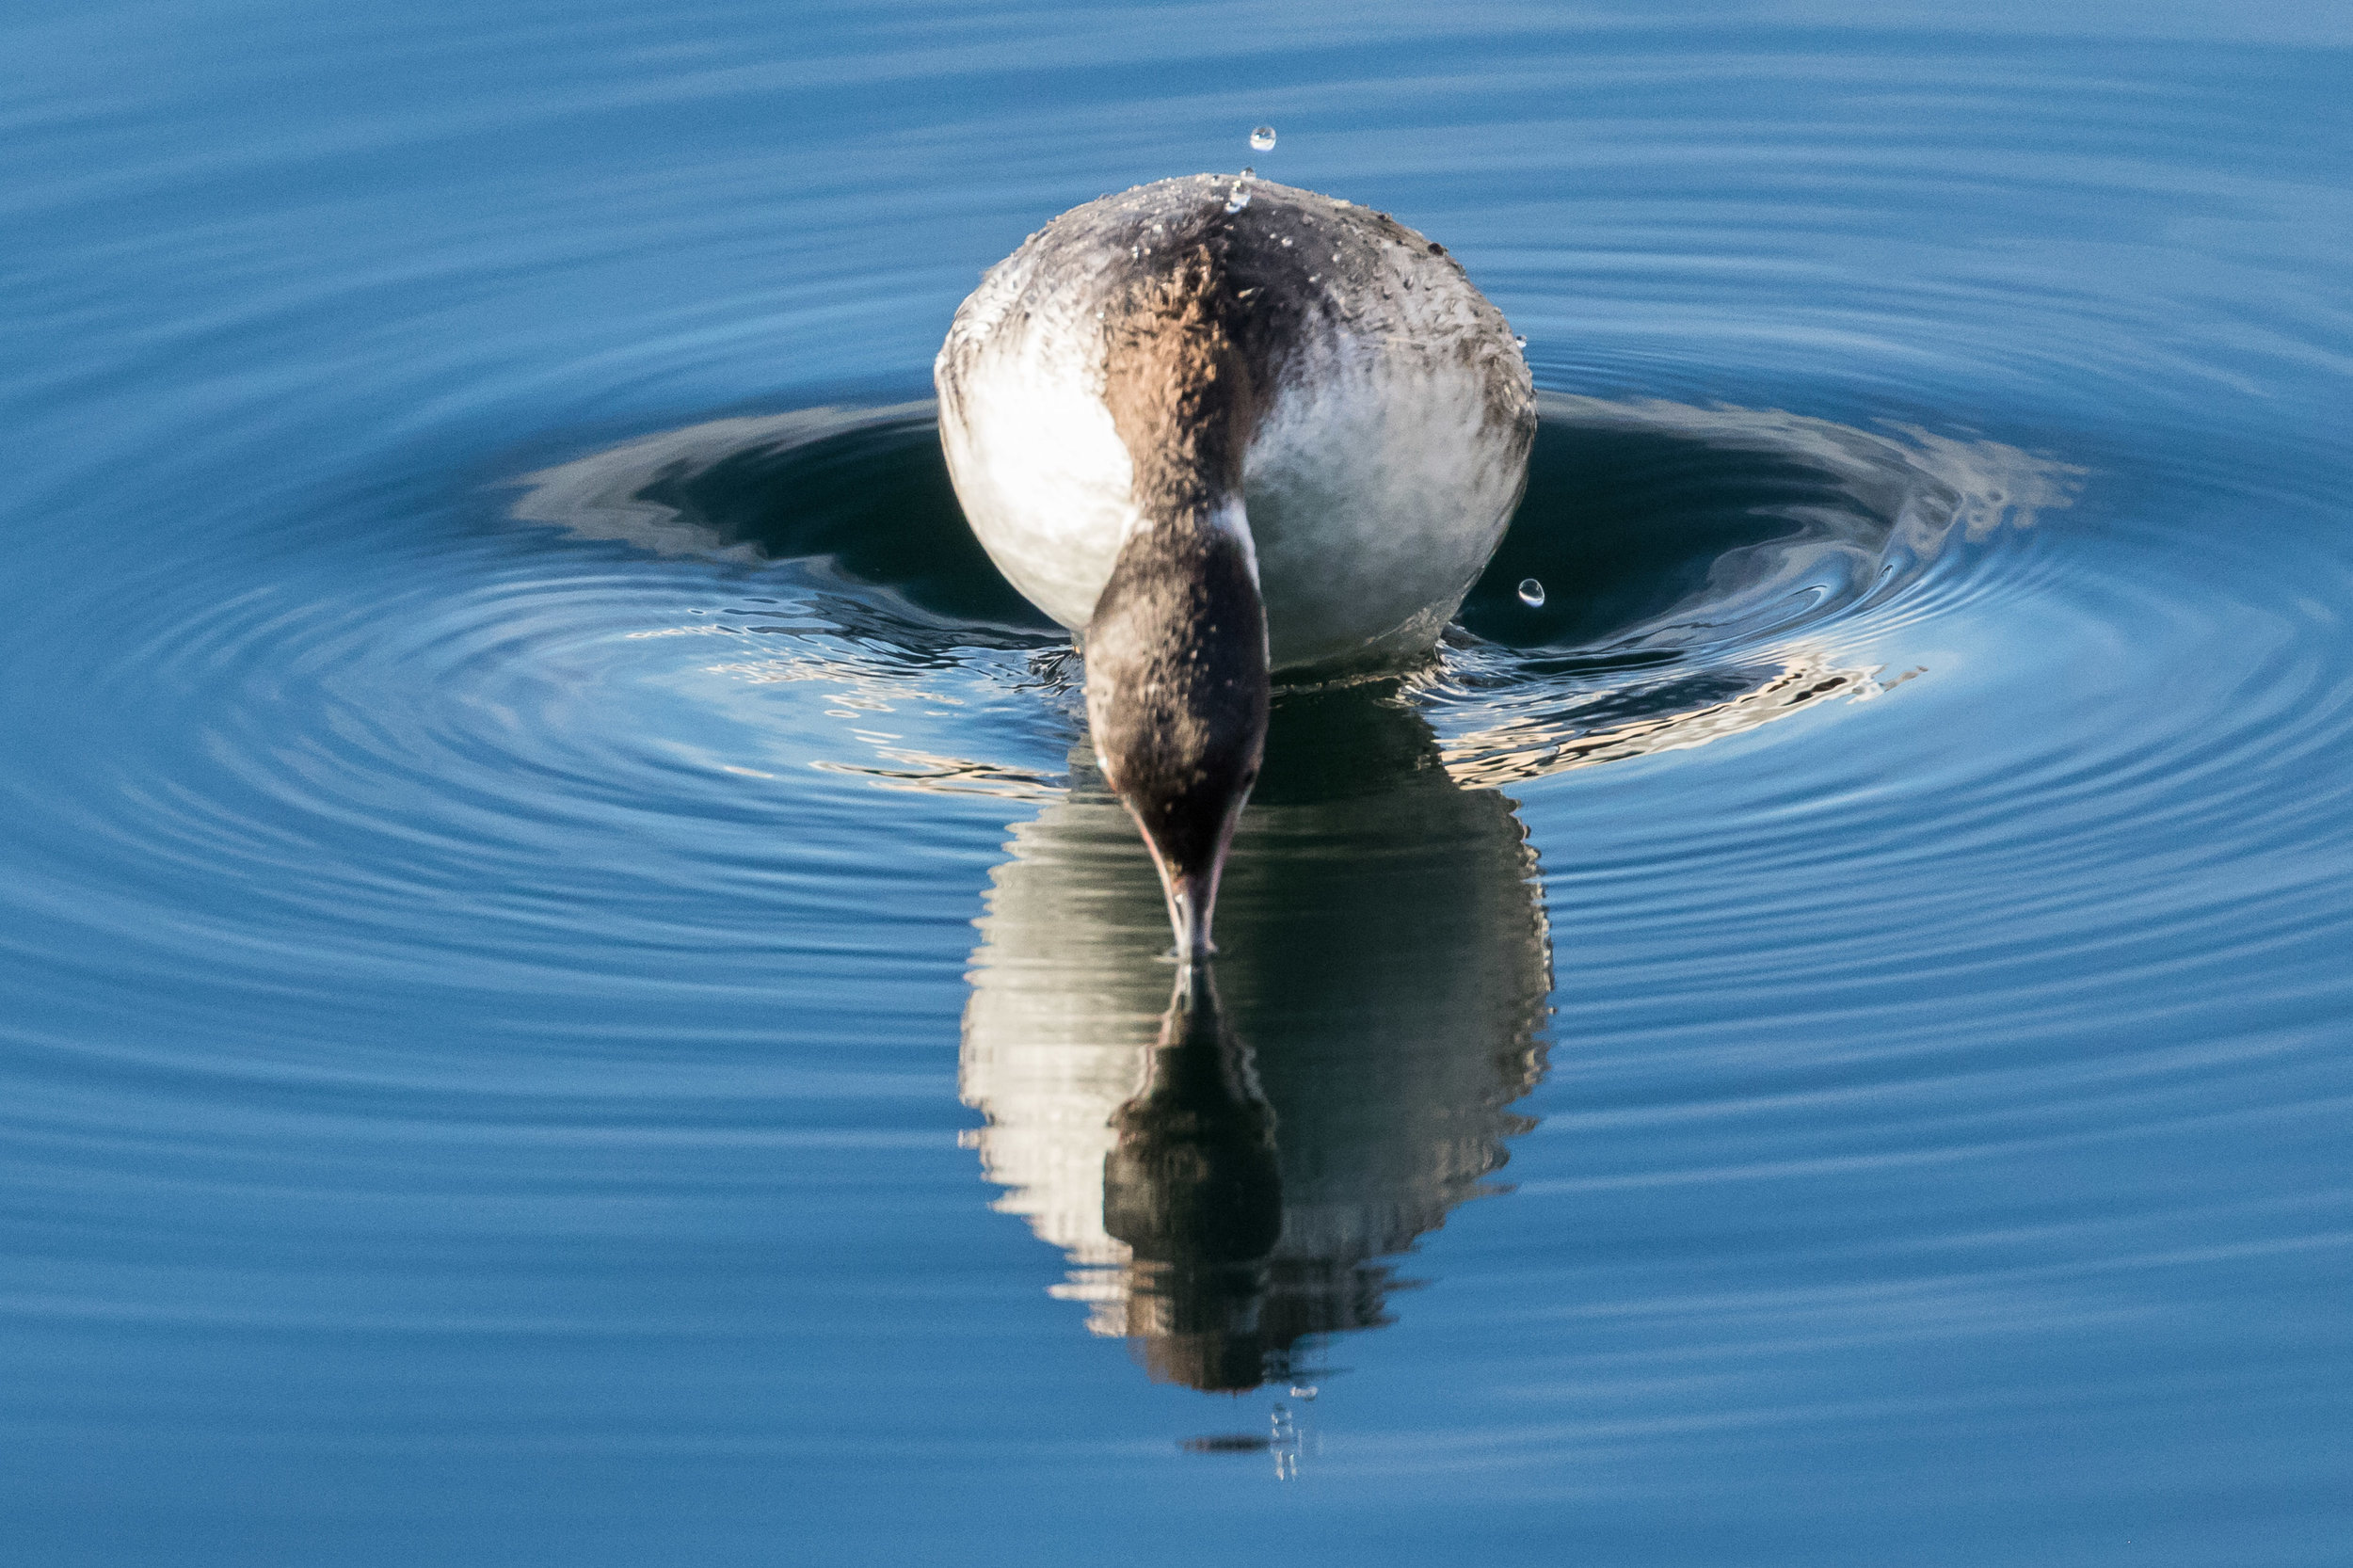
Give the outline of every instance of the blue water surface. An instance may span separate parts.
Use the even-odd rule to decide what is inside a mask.
[[[2353,827],[2352,544],[2353,23],[2325,5],[1542,7],[311,5],[22,3],[0,23],[0,495],[8,553],[0,583],[0,1541],[24,1564],[1424,1563],[2339,1564],[2353,1532]],[[1158,1124],[1144,1086],[1173,979],[1149,866],[1092,768],[1065,641],[1007,592],[962,531],[931,433],[930,357],[976,275],[1059,210],[1145,179],[1241,168],[1377,207],[1446,244],[1527,338],[1545,413],[1528,504],[1435,667],[1361,688],[1285,694],[1221,919],[1220,1026],[1274,1150],[1243,1186],[1281,1240],[1242,1267],[1204,1269],[1120,1235],[1120,1140]]]

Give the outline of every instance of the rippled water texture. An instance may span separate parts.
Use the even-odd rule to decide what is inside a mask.
[[[419,8],[197,6],[34,8],[0,24],[6,739],[0,753],[0,1535],[25,1563],[1484,1562],[1731,1564],[2334,1564],[2353,1526],[2347,770],[2353,32],[2323,8],[1696,11]],[[1061,208],[1143,179],[1242,166],[1381,208],[1444,242],[1528,338],[1544,412],[1527,504],[1434,664],[1387,680],[1285,692],[1225,892],[1213,986],[1176,990],[1148,862],[1092,766],[1065,641],[997,578],[956,514],[927,403],[930,355],[976,273]]]

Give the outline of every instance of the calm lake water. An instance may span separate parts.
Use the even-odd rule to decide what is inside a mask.
[[[30,0],[0,30],[0,498],[8,530],[0,618],[0,1536],[25,1565],[995,1563],[2325,1564],[2353,1533],[2353,28],[2339,8],[1259,8],[70,5]],[[1222,912],[1216,1000],[1177,1018],[1147,1088],[1174,974],[1148,864],[1088,761],[1073,662],[963,532],[925,402],[933,351],[975,275],[1062,208],[1149,178],[1240,167],[1383,209],[1446,244],[1527,337],[1545,412],[1528,503],[1437,666],[1395,682],[1285,696]],[[1227,1130],[1218,1229],[1154,1233],[1138,1153],[1202,1106]]]

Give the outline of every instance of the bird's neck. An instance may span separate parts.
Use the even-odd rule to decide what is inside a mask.
[[[1138,523],[1124,543],[1085,632],[1089,721],[1106,776],[1138,822],[1162,876],[1180,957],[1206,955],[1218,879],[1236,821],[1259,767],[1269,700],[1268,644],[1253,545],[1242,500],[1242,460],[1257,417],[1256,383],[1239,345],[1239,302],[1224,269],[1221,239],[1213,233],[1186,248],[1137,288],[1107,330],[1104,399],[1131,460]]]

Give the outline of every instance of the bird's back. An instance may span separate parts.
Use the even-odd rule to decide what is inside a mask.
[[[944,447],[974,532],[1013,584],[1062,623],[1083,632],[1122,544],[1140,518],[1130,450],[1104,393],[1108,379],[1155,374],[1153,365],[1110,364],[1117,356],[1153,351],[1135,322],[1173,269],[1209,256],[1216,308],[1229,323],[1248,394],[1242,495],[1265,605],[1273,666],[1291,670],[1391,663],[1430,648],[1498,542],[1522,488],[1535,418],[1531,378],[1507,325],[1441,248],[1380,214],[1293,187],[1203,175],[1145,185],[1064,213],[990,272],[958,312],[936,364]]]

